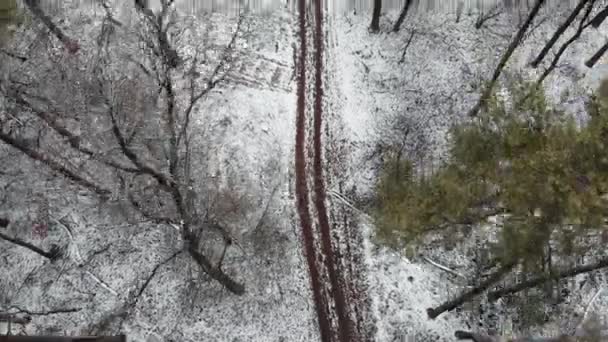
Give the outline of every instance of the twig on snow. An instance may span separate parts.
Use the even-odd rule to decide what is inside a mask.
[[[119,296],[118,293],[107,284],[96,276],[91,272],[87,270],[85,273],[95,280],[100,286],[109,292],[118,297]]]
[[[54,309],[46,311],[32,311],[25,309],[23,309],[17,306],[12,306],[8,309],[14,309],[18,310],[12,314],[16,314],[23,313],[32,316],[46,316],[55,314],[70,313],[78,312],[82,310],[82,308],[70,308],[64,309],[62,308],[58,309]]]
[[[602,286],[595,294],[588,303],[586,307],[583,315],[581,320],[577,326],[575,330],[579,330],[584,323],[586,322],[590,309],[592,305],[600,294],[603,292],[604,288]]]
[[[425,256],[422,256],[423,260],[436,267],[453,275],[457,276],[461,278],[466,279],[466,277],[458,272],[451,269],[446,266],[440,264],[436,262]]]
[[[366,218],[366,219],[371,221],[372,219],[370,215],[357,208],[349,201],[342,195],[334,190],[329,190],[328,193],[341,201],[347,206],[353,210]]]

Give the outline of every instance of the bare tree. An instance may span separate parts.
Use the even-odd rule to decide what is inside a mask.
[[[200,269],[233,293],[240,296],[246,288],[222,270],[221,263],[214,263],[201,246],[206,232],[215,231],[222,235],[227,246],[236,240],[210,213],[199,212],[203,205],[197,193],[201,188],[193,170],[198,164],[192,152],[192,118],[196,105],[210,93],[225,77],[242,18],[238,19],[236,30],[214,68],[207,72],[200,70],[199,55],[204,47],[198,46],[194,57],[180,56],[175,46],[176,37],[180,36],[181,30],[176,24],[176,15],[172,0],[162,0],[160,10],[156,13],[148,8],[145,1],[135,1],[135,7],[141,18],[134,33],[130,30],[120,31],[121,24],[108,13],[103,23],[95,48],[82,49],[78,59],[55,58],[52,54],[29,51],[26,61],[16,60],[1,64],[7,76],[0,81],[0,102],[6,105],[0,116],[0,141],[28,157],[41,163],[79,187],[87,189],[107,200],[112,196],[127,200],[145,219],[158,224],[167,224],[179,230],[184,250]],[[28,143],[33,130],[45,127],[42,143],[37,146]],[[4,233],[0,239],[34,250],[35,246],[25,246]],[[63,44],[71,40],[60,30],[51,29]],[[50,21],[41,12],[37,15],[48,26]],[[37,1],[29,1],[33,11],[39,10]],[[48,257],[56,257],[40,249],[39,254]]]

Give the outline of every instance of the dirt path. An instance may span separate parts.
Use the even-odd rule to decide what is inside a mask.
[[[362,340],[358,322],[361,316],[355,289],[360,287],[353,284],[353,272],[344,272],[353,269],[351,253],[353,240],[347,226],[330,222],[325,176],[324,171],[328,163],[324,160],[323,151],[328,149],[324,146],[332,141],[322,141],[322,136],[330,140],[327,132],[332,130],[331,123],[325,123],[326,110],[332,108],[325,97],[324,80],[329,79],[325,65],[327,39],[324,24],[325,15],[322,0],[315,0],[312,13],[307,12],[305,1],[300,1],[299,8],[300,45],[297,68],[298,74],[296,136],[296,149],[295,153],[297,205],[300,218],[302,235],[322,341],[358,342]],[[346,253],[340,253],[340,245],[346,246]],[[314,206],[310,207],[311,199]],[[312,31],[307,29],[312,26]]]
[[[307,182],[306,161],[306,80],[307,76],[306,69],[306,64],[308,51],[307,46],[307,40],[306,5],[304,1],[299,1],[299,25],[300,45],[297,66],[298,72],[297,95],[296,137],[295,156],[296,182],[297,207],[300,219],[302,236],[304,245],[304,251],[308,265],[311,284],[320,331],[321,338],[323,342],[332,340],[331,325],[326,313],[327,301],[322,291],[321,278],[316,261],[316,253],[314,243],[314,235],[311,217],[309,207],[309,195]]]

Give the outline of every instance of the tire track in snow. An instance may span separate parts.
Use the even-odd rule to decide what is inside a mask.
[[[314,7],[315,30],[314,35],[314,64],[315,74],[314,97],[313,145],[314,153],[313,163],[315,205],[320,232],[321,248],[324,255],[323,259],[329,278],[337,322],[337,333],[341,342],[355,342],[352,335],[352,326],[347,307],[343,284],[340,280],[345,278],[339,276],[336,264],[337,260],[334,254],[331,231],[326,203],[325,183],[323,176],[322,143],[323,103],[324,49],[325,43],[323,25],[324,17],[323,0],[315,0]]]
[[[333,107],[324,105],[324,89],[326,77],[325,63],[325,46],[330,45],[326,38],[324,23],[325,15],[322,0],[307,1],[301,0],[299,4],[299,31],[300,46],[297,66],[298,80],[297,87],[296,145],[295,152],[297,206],[300,220],[304,251],[308,266],[310,279],[322,341],[358,342],[362,339],[357,332],[361,330],[356,322],[361,319],[359,312],[351,313],[352,309],[348,304],[359,301],[357,290],[353,291],[356,283],[351,274],[344,274],[345,270],[353,268],[352,254],[341,255],[339,245],[341,234],[349,251],[352,244],[347,227],[331,228],[327,202],[325,171],[329,176],[330,170],[324,170],[323,149],[324,145],[322,141],[324,122],[328,117],[324,111]],[[314,26],[309,40],[307,30],[309,18],[313,20]],[[330,124],[325,124],[326,137],[331,145],[331,140],[328,135]],[[314,10],[305,7],[314,3]],[[307,74],[308,67],[315,71]],[[360,306],[355,303],[355,312]],[[314,204],[310,209],[310,198]],[[312,54],[308,51],[312,44]]]
[[[306,63],[307,52],[306,7],[305,1],[299,0],[299,21],[300,53],[298,57],[297,109],[296,126],[295,164],[296,174],[296,185],[297,207],[300,220],[305,255],[309,270],[309,274],[318,321],[321,339],[324,342],[332,342],[332,336],[331,326],[326,310],[328,302],[323,293],[323,286],[321,282],[321,277],[317,266],[313,227],[310,213],[308,197],[309,195],[307,182],[306,163]]]

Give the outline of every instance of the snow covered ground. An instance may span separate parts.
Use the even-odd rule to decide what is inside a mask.
[[[280,11],[271,16],[248,16],[244,22],[246,30],[237,40],[237,55],[227,82],[205,100],[197,111],[198,143],[205,147],[206,163],[200,172],[214,192],[233,194],[246,209],[236,215],[227,208],[224,223],[239,237],[244,250],[230,249],[225,270],[247,286],[243,297],[233,296],[202,274],[185,255],[172,256],[179,247],[177,233],[169,228],[149,225],[125,225],[113,208],[101,207],[85,195],[65,195],[64,183],[44,180],[49,174],[38,170],[36,183],[23,178],[15,187],[11,204],[22,209],[30,205],[15,191],[46,186],[53,217],[65,219],[71,230],[70,234],[62,224],[55,224],[44,244],[72,242],[72,258],[53,264],[21,249],[4,243],[0,247],[0,281],[0,309],[41,311],[71,307],[79,311],[35,316],[26,333],[85,334],[97,331],[87,329],[116,312],[151,273],[157,272],[135,307],[129,310],[122,327],[132,341],[319,341],[294,204],[293,155],[296,103],[293,67],[296,22],[290,13]],[[423,122],[423,133],[434,146],[437,156],[442,154],[447,126],[461,118],[477,99],[480,81],[493,67],[508,41],[503,35],[513,33],[513,23],[505,18],[492,23],[488,29],[474,30],[474,17],[465,17],[457,25],[451,16],[426,14],[407,20],[401,33],[372,35],[367,31],[368,15],[340,15],[329,19],[333,85],[340,87],[329,94],[335,106],[333,139],[345,139],[348,152],[342,176],[345,192],[363,198],[373,188],[374,164],[367,159],[382,132],[377,122],[390,113],[405,112],[417,122]],[[373,223],[361,212],[356,217],[364,238],[368,283],[378,342],[399,341],[408,336],[420,341],[451,341],[455,329],[477,329],[480,318],[462,313],[447,313],[434,320],[427,319],[426,309],[447,300],[463,289],[462,282],[417,257],[409,260],[401,254],[376,245],[373,239]],[[597,48],[606,33],[594,31],[564,57],[568,63],[547,81],[554,97],[573,85],[593,86],[599,75],[587,72],[581,62]],[[452,252],[441,248],[423,250],[424,255],[465,275],[472,267],[467,251],[476,246],[466,242]],[[551,20],[540,26],[516,55],[508,72],[529,72],[525,65],[556,26]],[[207,19],[217,36],[204,38],[224,45],[234,20],[216,13]],[[582,313],[597,291],[590,285],[572,307]],[[600,313],[608,296],[608,288],[594,301],[593,309]],[[122,318],[110,319],[105,332],[118,332]],[[573,108],[581,108],[581,94],[570,94]],[[13,233],[28,236],[27,225],[11,227]],[[12,219],[25,218],[28,213],[11,212]],[[416,32],[405,54],[403,52],[413,28]],[[22,166],[33,171],[37,166],[24,160]],[[79,259],[90,261],[84,266],[74,265]],[[153,266],[164,260],[169,260],[155,271]],[[383,31],[389,30],[385,16]],[[328,191],[338,192],[336,183]]]

